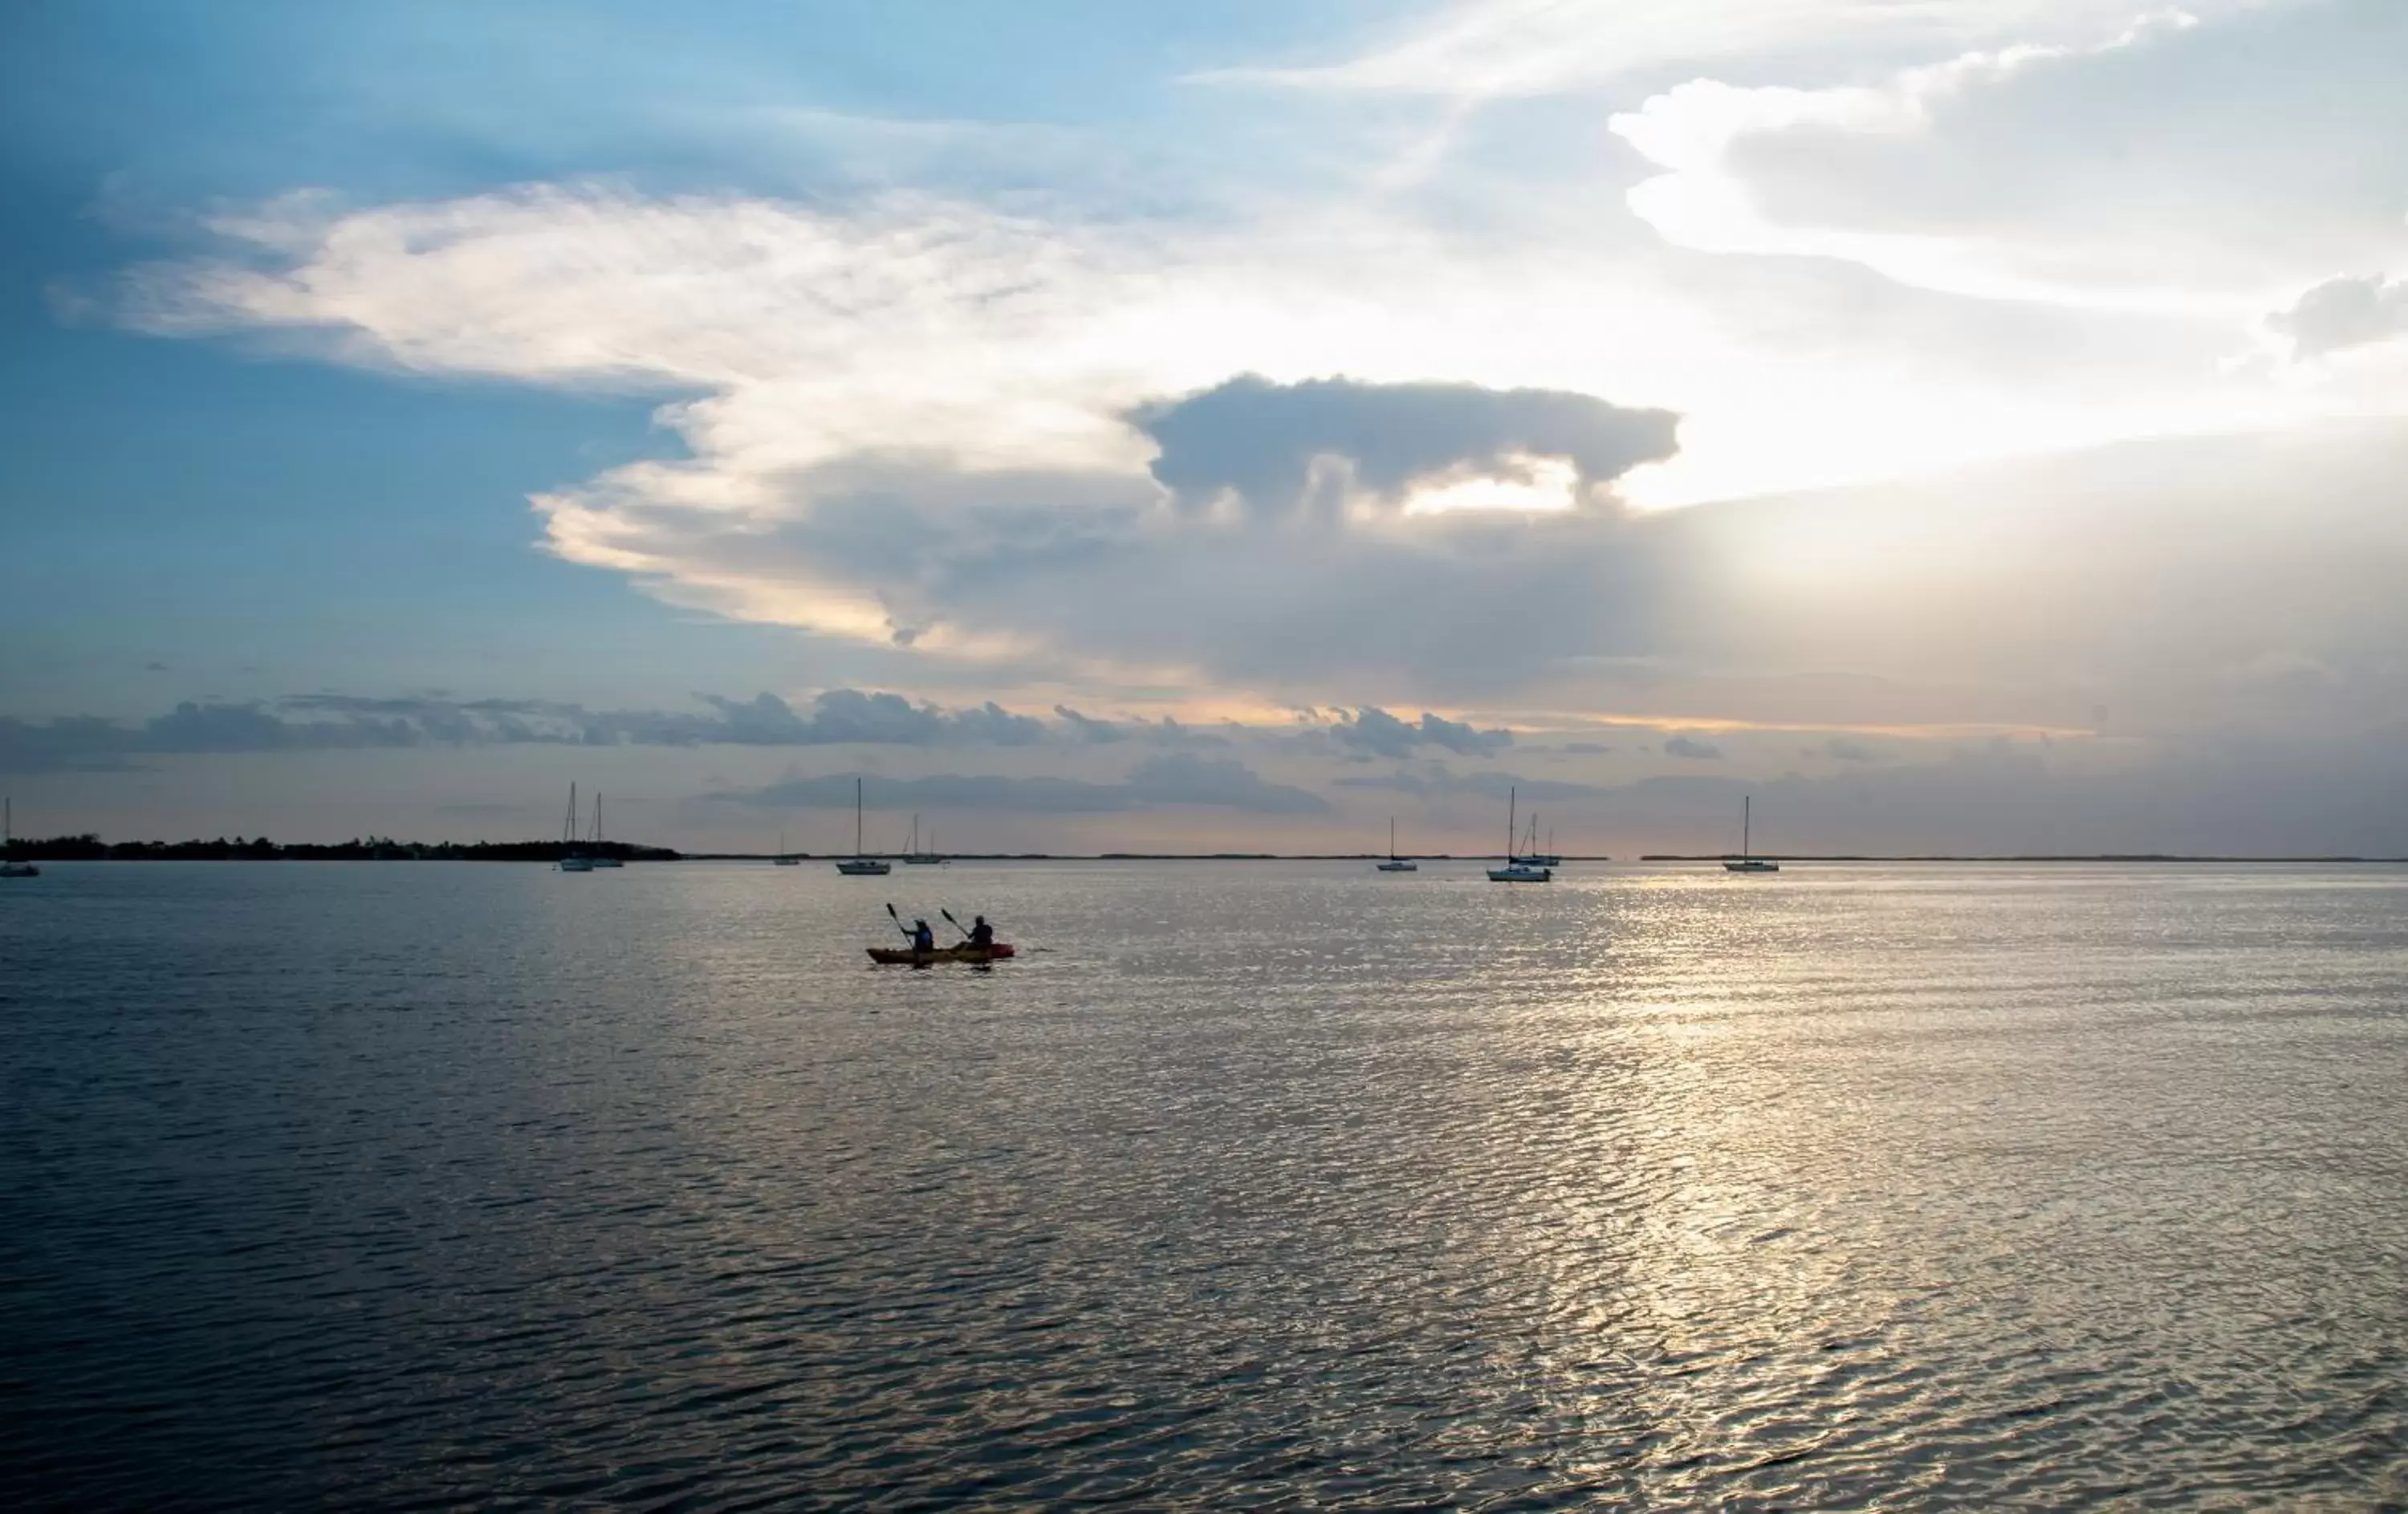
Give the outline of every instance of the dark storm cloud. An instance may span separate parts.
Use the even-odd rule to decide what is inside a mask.
[[[1368,383],[1341,377],[1284,385],[1246,374],[1209,390],[1138,407],[1125,417],[1161,449],[1151,471],[1183,504],[1199,507],[1233,494],[1254,512],[1279,512],[1293,508],[1312,490],[1315,465],[1326,457],[1344,460],[1357,487],[1394,500],[1415,482],[1459,471],[1493,476],[1519,471],[1516,457],[1558,458],[1573,465],[1585,493],[1598,490],[1640,464],[1671,457],[1679,417],[1661,410],[1624,409],[1586,394],[1540,389],[1494,390],[1459,382]]]
[[[1105,814],[1189,808],[1225,809],[1257,815],[1317,815],[1328,811],[1326,800],[1308,790],[1268,782],[1236,759],[1168,753],[1138,763],[1121,783],[1101,783],[1066,778],[946,774],[910,779],[882,778],[876,786],[877,808],[896,810],[952,810],[1046,815]],[[763,808],[849,809],[854,802],[854,777],[840,775],[793,778],[757,789],[712,795],[712,799]]]

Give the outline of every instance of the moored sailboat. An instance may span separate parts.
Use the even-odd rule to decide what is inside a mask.
[[[856,777],[856,845],[854,857],[836,863],[838,872],[849,876],[883,876],[891,873],[891,865],[887,861],[864,856],[863,829],[863,797],[862,779]]]
[[[1489,881],[1511,883],[1546,883],[1552,881],[1552,870],[1549,866],[1534,864],[1514,855],[1516,788],[1509,787],[1509,818],[1506,866],[1485,870]]]
[[[602,796],[597,792],[594,799],[593,821],[589,838],[589,852],[593,867],[606,869],[616,869],[623,867],[623,859],[617,855],[607,850],[603,842],[602,816]]]
[[[578,833],[580,816],[576,784],[572,781],[563,838],[563,851],[557,862],[558,870],[566,872],[590,872],[593,869],[593,859],[579,847]]]
[[[1417,872],[1417,863],[1411,859],[1401,858],[1396,852],[1395,823],[1393,815],[1390,819],[1390,846],[1387,859],[1377,864],[1377,871],[1384,872]]]
[[[1776,861],[1754,858],[1751,854],[1752,838],[1750,833],[1752,802],[1752,796],[1743,797],[1742,852],[1737,859],[1725,859],[1724,866],[1727,872],[1751,873],[1776,872],[1781,870]]]
[[[919,817],[915,813],[912,819],[911,836],[904,860],[907,864],[921,865],[941,865],[950,860],[933,849],[933,827],[930,831],[928,850],[921,849]]]
[[[1563,858],[1552,851],[1552,832],[1549,833],[1549,848],[1542,853],[1539,847],[1539,820],[1535,811],[1528,823],[1520,851],[1509,857],[1509,862],[1526,867],[1551,869],[1561,864]]]
[[[9,878],[40,876],[39,867],[29,860],[21,860],[10,855],[14,850],[12,800],[0,800],[0,877]]]

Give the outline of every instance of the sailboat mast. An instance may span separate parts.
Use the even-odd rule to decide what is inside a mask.
[[[1742,861],[1752,856],[1752,840],[1751,833],[1752,813],[1752,796],[1743,796],[1743,819]]]
[[[1509,814],[1508,844],[1506,850],[1506,858],[1509,864],[1512,862],[1515,837],[1517,791],[1516,787],[1509,786]]]
[[[1395,823],[1393,815],[1390,820],[1390,844],[1389,857],[1390,860],[1395,860],[1397,857],[1395,836]]]
[[[863,814],[862,779],[856,776],[856,842],[855,858],[860,858],[863,854]]]

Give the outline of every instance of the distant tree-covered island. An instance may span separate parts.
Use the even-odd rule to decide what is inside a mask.
[[[14,841],[7,849],[11,860],[50,861],[92,860],[460,860],[555,862],[570,849],[590,856],[609,856],[627,861],[677,861],[682,855],[672,849],[616,842],[563,843],[559,841],[424,843],[384,837],[355,838],[348,842],[280,844],[266,837],[204,840],[106,842],[93,832],[76,835]]]

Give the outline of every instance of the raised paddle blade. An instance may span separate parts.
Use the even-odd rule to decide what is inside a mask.
[[[970,932],[947,910],[940,907],[939,915],[963,934],[965,941],[970,939]]]

